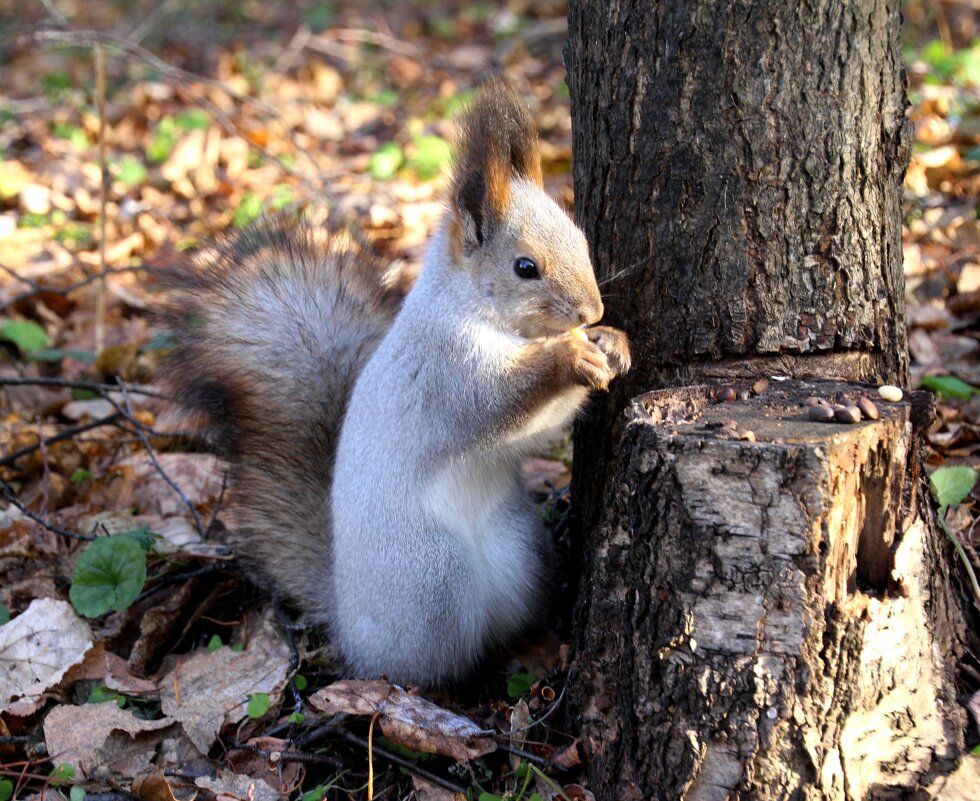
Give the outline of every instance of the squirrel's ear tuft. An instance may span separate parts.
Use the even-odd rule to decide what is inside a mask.
[[[456,210],[458,228],[471,245],[480,245],[491,235],[495,221],[505,215],[510,200],[510,178],[521,177],[542,186],[542,178],[536,131],[528,110],[515,91],[501,79],[491,79],[481,86],[473,102],[460,121],[452,184],[452,201]]]

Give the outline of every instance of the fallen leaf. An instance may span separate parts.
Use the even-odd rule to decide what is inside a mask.
[[[219,801],[279,801],[281,795],[263,780],[241,775],[224,772],[219,778],[200,777],[195,780],[196,786],[214,793]]]
[[[341,713],[369,716],[379,713],[379,723],[385,736],[402,746],[411,750],[445,755],[464,762],[496,750],[495,741],[469,719],[451,712],[419,696],[413,695],[398,687],[382,681],[347,680],[338,682],[320,690],[308,699],[313,708],[331,715]]]
[[[451,791],[426,781],[416,775],[412,775],[412,780],[415,791],[415,798],[419,801],[465,801],[466,797],[464,794]]]
[[[188,659],[181,662],[160,681],[162,712],[181,722],[191,742],[202,752],[207,753],[223,725],[237,722],[245,717],[249,694],[263,692],[278,698],[285,684],[290,662],[290,651],[269,619],[264,618],[252,626],[248,647],[239,653],[225,647],[209,654],[206,648],[197,649]]]
[[[81,662],[93,643],[91,630],[66,601],[45,598],[34,600],[22,614],[0,627],[0,703],[5,709],[14,698],[33,699],[58,683],[70,667]]]
[[[76,706],[64,705],[55,707],[46,717],[43,725],[45,741],[51,760],[57,764],[68,763],[87,777],[96,770],[105,771],[129,779],[140,770],[147,770],[155,753],[156,744],[166,735],[162,732],[172,726],[174,721],[167,718],[149,721],[138,718],[128,710],[120,709],[114,702]],[[123,736],[112,737],[117,732]],[[150,734],[147,738],[139,735]]]
[[[138,776],[133,780],[130,791],[143,801],[177,801],[170,786],[161,770],[149,773]]]

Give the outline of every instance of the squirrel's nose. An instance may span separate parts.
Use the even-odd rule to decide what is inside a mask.
[[[599,321],[603,317],[604,309],[601,299],[597,293],[596,297],[588,301],[582,305],[579,315],[581,324],[590,325]]]

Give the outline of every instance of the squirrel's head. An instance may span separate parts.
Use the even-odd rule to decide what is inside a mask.
[[[465,270],[508,327],[528,338],[554,335],[601,319],[603,307],[584,235],[543,189],[536,133],[528,111],[514,91],[499,79],[484,83],[461,123],[450,196],[449,250],[455,269]]]

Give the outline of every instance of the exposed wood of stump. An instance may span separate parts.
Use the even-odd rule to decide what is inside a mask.
[[[784,382],[757,398],[712,404],[707,387],[662,391],[637,398],[619,446],[604,515],[588,553],[593,570],[578,611],[576,630],[580,635],[571,688],[590,762],[591,786],[598,799],[849,799],[892,798],[954,768],[962,745],[963,719],[951,678],[962,625],[941,551],[946,541],[914,514],[920,477],[909,403],[878,403],[881,420],[850,425],[809,422],[801,400],[808,395],[857,397],[853,385]],[[752,430],[756,442],[738,440]]]

